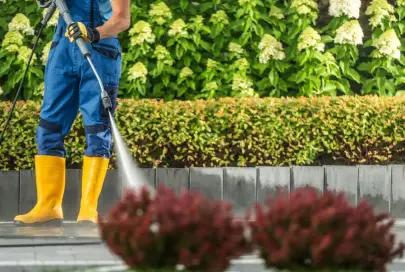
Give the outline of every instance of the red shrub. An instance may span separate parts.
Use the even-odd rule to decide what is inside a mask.
[[[405,247],[402,243],[395,247],[395,235],[390,233],[390,229],[393,225],[393,220],[384,222],[389,216],[385,214],[375,215],[373,208],[365,202],[360,203],[357,207],[351,207],[342,194],[336,194],[329,192],[320,195],[312,188],[297,189],[287,199],[281,196],[274,201],[267,200],[266,210],[260,205],[256,205],[256,219],[251,223],[253,243],[257,246],[268,267],[283,269],[301,268],[322,269],[328,268],[351,269],[360,269],[368,271],[385,271],[385,266],[397,256],[402,256]]]
[[[174,269],[178,264],[188,270],[211,271],[223,271],[228,267],[231,259],[238,257],[249,249],[244,237],[244,226],[240,223],[234,222],[232,215],[231,205],[227,203],[208,200],[200,194],[184,192],[179,196],[163,186],[159,186],[156,195],[152,198],[145,188],[139,193],[127,192],[123,200],[118,203],[107,216],[103,224],[101,217],[99,224],[102,236],[112,251],[123,259],[130,267],[160,269],[158,268]]]

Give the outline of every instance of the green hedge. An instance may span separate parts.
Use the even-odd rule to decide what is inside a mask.
[[[166,166],[170,167],[201,166],[293,165],[390,163],[402,160],[400,151],[393,151],[392,146],[405,139],[405,98],[381,98],[367,97],[313,98],[264,98],[242,98],[238,99],[226,98],[218,100],[161,102],[154,100],[120,100],[116,118],[120,130],[139,164],[146,167]],[[0,149],[0,170],[33,168],[33,159],[36,152],[35,131],[39,119],[38,115],[40,104],[36,102],[19,102],[10,127],[5,136],[6,138]],[[77,167],[80,163],[85,141],[82,119],[78,119],[66,141],[69,154],[68,163],[70,167]],[[10,103],[0,103],[0,121],[5,120]]]
[[[340,0],[291,0],[204,0],[200,1],[176,0],[133,0],[131,4],[132,24],[131,29],[120,36],[123,52],[123,69],[120,93],[120,98],[143,98],[190,99],[228,97],[271,97],[355,94],[401,95],[405,94],[405,59],[402,53],[404,49],[405,15],[405,2],[381,0],[352,0],[349,7],[344,6]],[[35,0],[2,0],[0,4],[0,63],[0,99],[11,99],[15,93],[33,42],[33,27],[41,20],[42,12],[38,7]],[[23,99],[41,100],[43,91],[43,72],[54,27],[49,26],[46,30],[23,93]]]

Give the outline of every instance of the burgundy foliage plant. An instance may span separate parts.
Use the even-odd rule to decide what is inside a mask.
[[[289,197],[281,196],[274,200],[268,199],[265,205],[256,205],[255,214],[255,220],[251,222],[252,240],[268,267],[293,270],[302,269],[355,269],[365,271],[385,271],[385,267],[395,258],[402,255],[404,250],[404,244],[395,244],[395,235],[389,232],[394,223],[386,214],[376,214],[371,206],[364,201],[355,206],[351,206],[342,194],[337,194],[330,192],[319,193],[313,188],[301,188],[291,193]]]
[[[153,197],[144,187],[141,192],[128,191],[125,196],[110,212],[105,218],[100,218],[99,228],[103,239],[108,245],[111,251],[122,258],[131,268],[156,270],[163,269],[169,269],[174,272],[176,268],[192,271],[224,271],[230,265],[230,260],[244,254],[250,249],[244,235],[245,228],[244,224],[233,220],[231,205],[225,202],[208,200],[199,193],[185,192],[179,195],[161,185]]]

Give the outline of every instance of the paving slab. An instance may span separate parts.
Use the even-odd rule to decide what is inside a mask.
[[[88,226],[83,226],[76,224],[72,223],[68,223],[60,227],[19,226],[16,226],[12,224],[0,224],[0,237],[1,241],[8,239],[12,239],[18,242],[26,242],[30,239],[32,243],[42,243],[50,240],[47,239],[53,239],[53,242],[57,242],[59,238],[64,238],[61,241],[66,238],[73,239],[71,238],[78,239],[86,238],[89,239],[95,239],[100,240],[99,231],[97,226],[92,227]]]

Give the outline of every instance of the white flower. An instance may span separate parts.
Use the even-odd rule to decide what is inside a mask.
[[[373,52],[373,57],[376,58],[381,58],[386,57],[390,58],[399,59],[401,54],[399,49],[401,45],[401,43],[397,36],[396,32],[392,29],[389,29],[381,35],[378,39],[374,41],[373,45],[377,50]]]
[[[21,32],[27,35],[34,35],[34,30],[31,26],[30,24],[30,20],[23,14],[21,13],[17,13],[13,18],[9,24],[8,26],[9,30],[9,31],[16,32]]]
[[[208,59],[207,64],[207,68],[212,69],[217,67],[217,62],[211,59]]]
[[[299,43],[298,44],[298,50],[301,51],[309,48],[323,52],[324,50],[325,45],[321,41],[321,37],[318,32],[311,27],[307,27],[301,34],[298,39]]]
[[[169,55],[170,57],[170,52],[163,46],[162,45],[158,45],[155,49],[154,53],[154,57],[155,57],[159,60],[163,60],[167,58]]]
[[[205,85],[205,89],[209,90],[210,91],[214,91],[218,89],[218,84],[214,81],[215,82],[210,82]]]
[[[184,67],[181,71],[179,75],[181,79],[182,78],[185,78],[190,76],[193,75],[193,71],[188,67]]]
[[[167,5],[163,2],[158,2],[160,3],[151,4],[151,8],[149,11],[149,16],[153,17],[158,24],[160,25],[164,24],[167,20],[172,18],[172,14],[171,11]]]
[[[158,223],[154,222],[156,223],[152,223],[150,227],[150,231],[153,233],[155,233],[155,234],[159,232],[160,227]]]
[[[253,87],[253,83],[246,77],[244,77],[241,75],[237,73],[236,73],[233,78],[232,85],[232,90],[237,93],[238,93],[238,96],[247,96],[252,97],[257,96],[257,95],[252,87]]]
[[[135,65],[130,68],[128,74],[129,74],[128,78],[129,80],[133,80],[140,79],[142,83],[145,83],[146,81],[146,77],[148,73],[148,71],[144,64],[140,62],[137,62]]]
[[[275,6],[272,6],[269,12],[269,16],[272,17],[276,18],[277,19],[283,19],[284,17],[284,15],[281,9]]]
[[[405,6],[405,0],[396,0],[395,3],[397,6]]]
[[[6,48],[6,50],[10,53],[14,53],[19,51],[19,46],[15,44],[10,44],[12,45],[8,45]]]
[[[52,44],[52,41],[48,43],[44,48],[42,54],[41,60],[44,65],[47,63],[50,49]]]
[[[17,56],[17,59],[23,61],[24,63],[28,63],[30,57],[33,50],[25,46],[21,46],[19,49],[19,52]],[[32,60],[33,61],[37,59],[37,58],[34,52],[34,54]]]
[[[140,20],[130,29],[129,33],[131,36],[131,45],[140,45],[146,42],[151,43],[155,42],[155,36],[152,32],[152,28],[150,24],[142,20]]]
[[[293,0],[292,5],[291,3],[291,8],[295,8],[298,14],[303,15],[312,15],[317,16],[318,6],[317,2],[313,0]]]
[[[4,92],[0,84],[0,96],[4,94]]]
[[[388,19],[390,21],[395,21],[396,19],[394,13],[394,7],[385,0],[372,0],[371,4],[368,7],[366,11],[366,15],[368,15],[372,17],[368,20],[370,21],[370,25],[374,28],[382,25],[384,19]]]
[[[330,0],[329,12],[329,16],[330,15],[334,17],[338,17],[346,15],[350,18],[359,18],[361,5],[361,0]]]
[[[233,53],[239,56],[244,53],[244,50],[241,45],[237,44],[238,43],[231,42],[228,46],[228,50]]]
[[[172,65],[173,63],[173,61],[170,53],[164,46],[160,45],[158,45],[155,49],[153,56],[155,58],[159,60],[164,62],[164,63],[168,65]]]
[[[265,34],[260,42],[258,47],[260,51],[259,56],[259,62],[262,63],[268,63],[270,59],[271,60],[283,60],[285,57],[285,52],[284,54],[282,43],[278,42],[276,38],[269,34]]]
[[[357,20],[353,20],[345,23],[340,27],[337,29],[335,39],[335,43],[340,44],[344,44],[357,45],[362,44],[364,35],[361,27],[358,21]]]
[[[177,20],[173,22],[170,26],[170,30],[168,31],[168,35],[171,36],[179,35],[180,36],[186,36],[188,33],[186,29],[186,25],[184,21],[181,19],[177,19]]]
[[[234,64],[237,68],[238,70],[245,71],[248,69],[250,64],[249,63],[247,59],[246,58],[242,58],[237,60],[236,60]]]
[[[2,43],[2,47],[4,47],[8,45],[16,45],[21,46],[23,43],[23,36],[18,32],[14,31],[10,31],[6,33],[4,39]]]
[[[240,0],[238,1],[239,5],[243,6],[249,4],[254,7],[258,4],[258,1],[256,0]]]
[[[225,25],[229,24],[229,20],[227,15],[223,10],[219,10],[211,16],[210,21],[211,22],[215,24],[217,24],[221,23]]]

